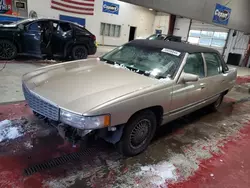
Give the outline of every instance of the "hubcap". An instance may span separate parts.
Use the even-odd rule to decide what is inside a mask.
[[[10,44],[3,42],[1,42],[0,45],[0,57],[3,58],[7,58],[5,59],[11,58],[14,54],[15,52],[13,48]]]
[[[140,121],[135,125],[135,126],[131,133],[130,138],[130,144],[132,148],[136,149],[140,147],[144,144],[147,139],[150,132],[151,124],[150,120],[144,119]]]
[[[77,58],[78,59],[83,59],[85,54],[85,53],[84,49],[80,48],[77,48],[75,51],[75,55]]]
[[[215,108],[219,108],[220,105],[222,101],[222,96],[220,96],[217,100],[214,105],[215,105]]]

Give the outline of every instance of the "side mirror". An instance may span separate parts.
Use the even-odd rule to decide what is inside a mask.
[[[187,73],[184,73],[181,75],[180,82],[186,83],[187,82],[195,82],[199,80],[199,77],[196,75]]]

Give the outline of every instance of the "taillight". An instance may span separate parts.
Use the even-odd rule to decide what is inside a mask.
[[[96,36],[95,35],[91,35],[91,38],[95,41],[96,40]]]

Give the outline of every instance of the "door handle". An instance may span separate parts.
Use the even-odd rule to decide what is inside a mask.
[[[203,89],[205,89],[205,84],[200,84],[200,88]]]

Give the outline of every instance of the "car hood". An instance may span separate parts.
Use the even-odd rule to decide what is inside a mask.
[[[139,91],[156,84],[158,80],[147,77],[119,67],[107,64],[96,59],[92,59],[90,60],[84,60],[66,63],[58,65],[43,68],[25,75],[23,79],[26,86],[35,93],[62,107],[78,113],[85,113],[94,108],[128,94]]]

